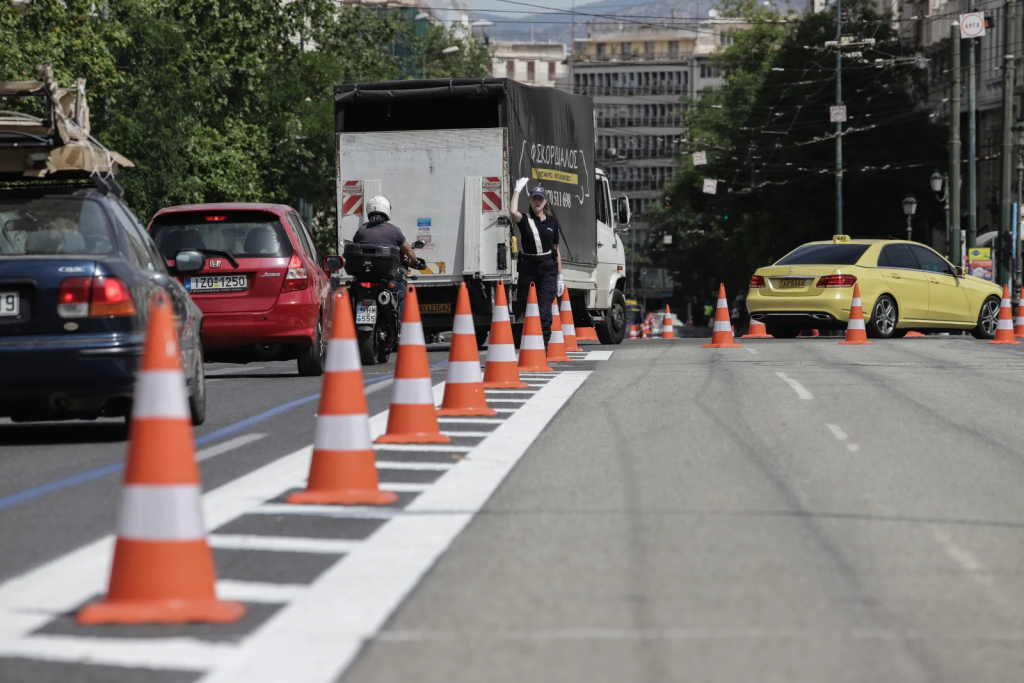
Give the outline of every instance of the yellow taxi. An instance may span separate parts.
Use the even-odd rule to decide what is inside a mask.
[[[849,317],[854,284],[859,286],[868,335],[875,338],[903,337],[908,331],[970,331],[976,338],[991,339],[995,334],[1002,289],[991,282],[967,275],[929,247],[915,242],[896,240],[854,239],[841,234],[826,242],[813,242],[800,246],[771,266],[758,269],[752,277],[746,303],[751,319],[765,323],[769,335],[790,339],[806,329],[845,329]]]

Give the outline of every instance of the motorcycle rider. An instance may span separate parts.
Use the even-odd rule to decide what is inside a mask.
[[[389,222],[391,213],[391,204],[385,196],[373,196],[367,203],[367,215],[368,221],[359,227],[351,240],[355,243],[381,246],[398,247],[403,255],[407,257],[418,270],[426,268],[425,260],[418,258],[402,232],[398,227]],[[398,304],[399,320],[402,320],[406,290],[405,269],[399,268],[393,281],[395,285],[394,292]]]

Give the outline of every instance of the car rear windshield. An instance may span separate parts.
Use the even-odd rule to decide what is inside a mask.
[[[192,249],[209,249],[227,252],[237,258],[289,257],[293,254],[291,244],[278,216],[263,212],[241,211],[237,212],[195,212],[167,214],[156,218],[151,230],[157,246],[163,256],[172,260],[178,251]]]
[[[109,255],[115,248],[110,226],[103,208],[99,201],[84,198],[59,196],[27,199],[0,198],[0,256],[45,255]]]
[[[775,265],[854,265],[871,245],[853,244],[814,244],[800,247],[783,258]]]

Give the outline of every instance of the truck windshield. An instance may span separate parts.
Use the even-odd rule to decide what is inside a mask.
[[[112,253],[114,246],[111,229],[102,206],[98,201],[74,197],[43,197],[30,199],[0,199],[0,256],[43,255],[102,255]]]
[[[789,254],[775,264],[779,265],[854,265],[871,245],[863,244],[812,244],[802,246]]]
[[[237,258],[255,258],[288,257],[292,255],[292,247],[279,218],[274,214],[252,211],[222,212],[195,212],[166,214],[156,218],[150,229],[159,250],[166,259],[173,259],[177,251],[192,249],[208,249],[224,251]]]

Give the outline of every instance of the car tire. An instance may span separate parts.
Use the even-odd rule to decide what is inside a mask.
[[[205,378],[205,366],[202,348],[199,346],[196,354],[197,358],[197,367],[194,374],[194,379],[195,389],[192,395],[189,399],[189,406],[191,417],[192,426],[200,426],[205,422],[206,418],[207,408]],[[127,420],[130,422],[130,412]]]
[[[868,337],[880,339],[888,339],[893,337],[898,321],[898,310],[895,300],[886,293],[878,297],[872,306],[870,320],[867,321],[865,326]]]
[[[318,319],[315,330],[314,342],[311,347],[298,349],[297,361],[298,373],[301,376],[317,377],[323,374],[325,363],[326,343],[324,338],[321,319]]]
[[[623,293],[618,290],[612,290],[611,304],[607,310],[603,321],[595,326],[595,331],[601,344],[610,345],[620,344],[624,339],[628,325],[626,323],[626,302]]]
[[[799,327],[795,327],[776,325],[766,325],[766,330],[767,334],[775,338],[788,339],[796,338],[800,334],[801,330]]]
[[[1000,299],[992,295],[984,301],[979,312],[976,327],[971,330],[971,335],[978,339],[989,340],[994,339],[998,323],[998,316],[1001,303]]]
[[[377,359],[376,329],[368,332],[357,330],[357,337],[361,361],[363,366],[376,365]]]

